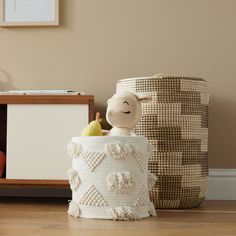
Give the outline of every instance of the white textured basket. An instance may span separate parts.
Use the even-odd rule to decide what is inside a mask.
[[[72,168],[69,172],[69,179],[71,188],[73,193],[72,200],[69,207],[68,214],[75,217],[95,218],[100,219],[131,220],[140,219],[156,213],[154,207],[149,198],[149,190],[155,182],[155,176],[149,175],[148,169],[149,147],[148,140],[143,137],[121,137],[91,136],[89,137],[74,137],[68,146],[68,153],[73,159],[72,164]]]

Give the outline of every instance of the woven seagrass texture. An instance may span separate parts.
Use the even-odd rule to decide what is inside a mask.
[[[142,104],[142,117],[135,129],[136,134],[146,136],[153,146],[153,154],[149,161],[149,170],[157,176],[157,180],[155,186],[150,192],[151,199],[157,208],[188,208],[198,206],[204,199],[206,195],[208,179],[208,102],[209,98],[207,86],[207,82],[201,78],[173,77],[160,76],[155,78],[142,78],[126,79],[118,81],[117,86],[117,91],[128,90],[131,92],[148,94],[152,96],[152,102]]]

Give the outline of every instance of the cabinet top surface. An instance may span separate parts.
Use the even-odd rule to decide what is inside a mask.
[[[94,95],[0,95],[0,104],[87,104],[92,103],[94,99]]]

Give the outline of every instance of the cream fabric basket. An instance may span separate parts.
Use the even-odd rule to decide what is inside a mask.
[[[142,114],[141,121],[136,125],[135,132],[139,135],[146,136],[152,144],[154,148],[154,152],[149,161],[149,170],[157,176],[157,180],[155,186],[150,192],[151,199],[157,208],[186,208],[198,206],[204,199],[206,195],[208,178],[208,102],[209,98],[207,86],[207,82],[203,78],[180,77],[159,75],[152,77],[148,77],[125,79],[118,81],[117,86],[117,91],[127,90],[136,93],[142,93],[152,95],[152,101],[142,105]]]
[[[73,137],[68,147],[69,154],[72,158],[72,168],[69,173],[69,180],[73,195],[69,207],[68,214],[75,217],[80,217],[100,219],[129,220],[134,220],[144,218],[150,215],[155,215],[155,209],[149,198],[148,181],[150,186],[153,182],[152,175],[148,175],[148,167],[149,149],[148,140],[144,137],[121,137],[99,136],[92,136],[88,137]]]

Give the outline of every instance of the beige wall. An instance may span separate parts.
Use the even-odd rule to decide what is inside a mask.
[[[68,88],[81,90],[96,96],[96,109],[104,111],[106,99],[114,93],[116,81],[121,78],[152,75],[158,72],[174,75],[187,75],[202,76],[208,80],[211,97],[210,104],[210,154],[209,163],[211,168],[236,168],[236,95],[235,91],[236,85],[236,29],[236,0],[61,0],[61,26],[50,28],[8,28],[0,29],[0,87],[6,89],[61,89]]]

